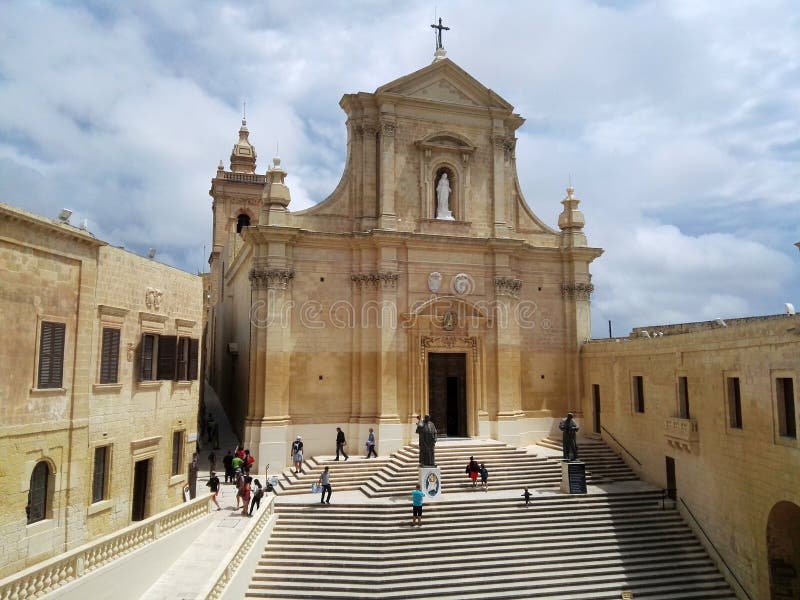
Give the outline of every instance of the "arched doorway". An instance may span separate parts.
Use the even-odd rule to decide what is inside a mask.
[[[770,600],[787,600],[800,598],[800,507],[791,502],[783,501],[777,503],[770,512],[767,525],[767,542],[768,564],[770,579]]]

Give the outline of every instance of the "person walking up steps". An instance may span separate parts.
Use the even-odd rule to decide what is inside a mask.
[[[481,462],[479,472],[481,479],[481,483],[484,491],[488,491],[488,478],[489,474],[486,468],[484,463]]]
[[[227,483],[234,480],[234,472],[232,464],[233,456],[230,449],[223,458],[223,464],[225,472],[225,477],[224,481]]]
[[[329,466],[325,466],[324,470],[321,474],[318,483],[321,487],[321,498],[320,503],[330,504],[330,499],[332,492],[330,481],[330,477]],[[326,501],[325,498],[326,490],[328,495]]]
[[[522,496],[523,497],[525,502],[525,506],[528,506],[530,502],[531,495],[527,487],[525,487]]]
[[[478,462],[477,462],[472,455],[468,464],[464,472],[470,477],[473,487],[477,487],[477,479],[480,469]]]
[[[412,491],[412,521],[411,526],[417,525],[421,527],[422,510],[425,493],[421,491],[419,484],[417,484],[416,489]]]
[[[339,461],[340,452],[344,456],[344,460],[347,461],[349,457],[343,448],[346,446],[346,441],[344,432],[342,431],[340,427],[337,427],[336,448],[336,456],[335,460]]]

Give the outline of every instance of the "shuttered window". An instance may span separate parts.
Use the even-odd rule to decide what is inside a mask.
[[[182,469],[181,470],[183,455],[183,439],[184,431],[175,431],[173,434],[172,457],[172,475],[174,476],[180,474]]]
[[[199,339],[189,339],[189,353],[188,380],[193,381],[198,379],[199,345]]]
[[[154,357],[156,336],[152,334],[143,334],[140,345],[140,381],[150,381],[154,379]]]
[[[27,514],[27,523],[30,524],[44,520],[47,516],[48,487],[50,470],[45,461],[41,461],[36,464],[31,475],[30,484],[28,495],[28,504],[26,508]]]
[[[156,379],[161,380],[171,380],[175,379],[176,371],[176,360],[177,336],[159,336],[157,356],[157,372]]]
[[[100,383],[105,384],[118,383],[118,378],[119,356],[120,334],[120,330],[113,328],[103,328],[102,333],[101,363],[100,368]]]
[[[178,338],[176,356],[176,370],[175,379],[179,381],[188,381],[189,347],[190,338]]]
[[[64,357],[65,323],[41,322],[37,387],[42,389],[63,387],[63,363]]]
[[[94,466],[92,486],[92,503],[100,502],[106,498],[107,492],[107,471],[109,446],[95,447],[94,460]]]

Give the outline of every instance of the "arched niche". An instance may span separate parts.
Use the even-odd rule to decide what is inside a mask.
[[[243,228],[251,226],[251,216],[246,212],[240,212],[236,218],[236,230],[237,234],[241,234]]]
[[[800,507],[791,502],[781,501],[774,505],[769,514],[766,531],[767,543],[767,555],[770,584],[770,599],[775,600],[782,600],[786,598],[800,598]]]
[[[436,219],[437,209],[436,186],[442,173],[447,171],[450,182],[451,192],[449,202],[449,207],[455,221],[468,221],[471,165],[471,157],[476,148],[465,136],[453,132],[444,131],[435,133],[415,142],[419,152],[420,168],[420,215],[422,219]]]

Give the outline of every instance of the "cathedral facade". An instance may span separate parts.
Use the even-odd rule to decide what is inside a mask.
[[[543,206],[560,229],[552,229],[532,212],[520,189],[515,160],[515,132],[524,122],[511,105],[441,54],[431,65],[379,87],[374,93],[345,94],[340,103],[347,116],[347,159],[341,181],[328,197],[309,210],[292,212],[287,172],[277,158],[263,175],[256,173],[256,154],[244,122],[227,171],[221,162],[210,189],[214,214],[207,362],[207,376],[219,394],[244,443],[261,461],[280,467],[288,464],[291,440],[302,434],[309,454],[332,453],[336,426],[343,428],[352,447],[363,442],[370,427],[375,429],[379,452],[387,453],[412,440],[417,415],[430,414],[440,433],[451,437],[491,437],[516,445],[529,444],[549,434],[555,417],[580,408],[579,346],[590,336],[589,306],[592,287],[589,265],[603,251],[588,246],[578,200],[570,188],[557,211],[555,203]]]

